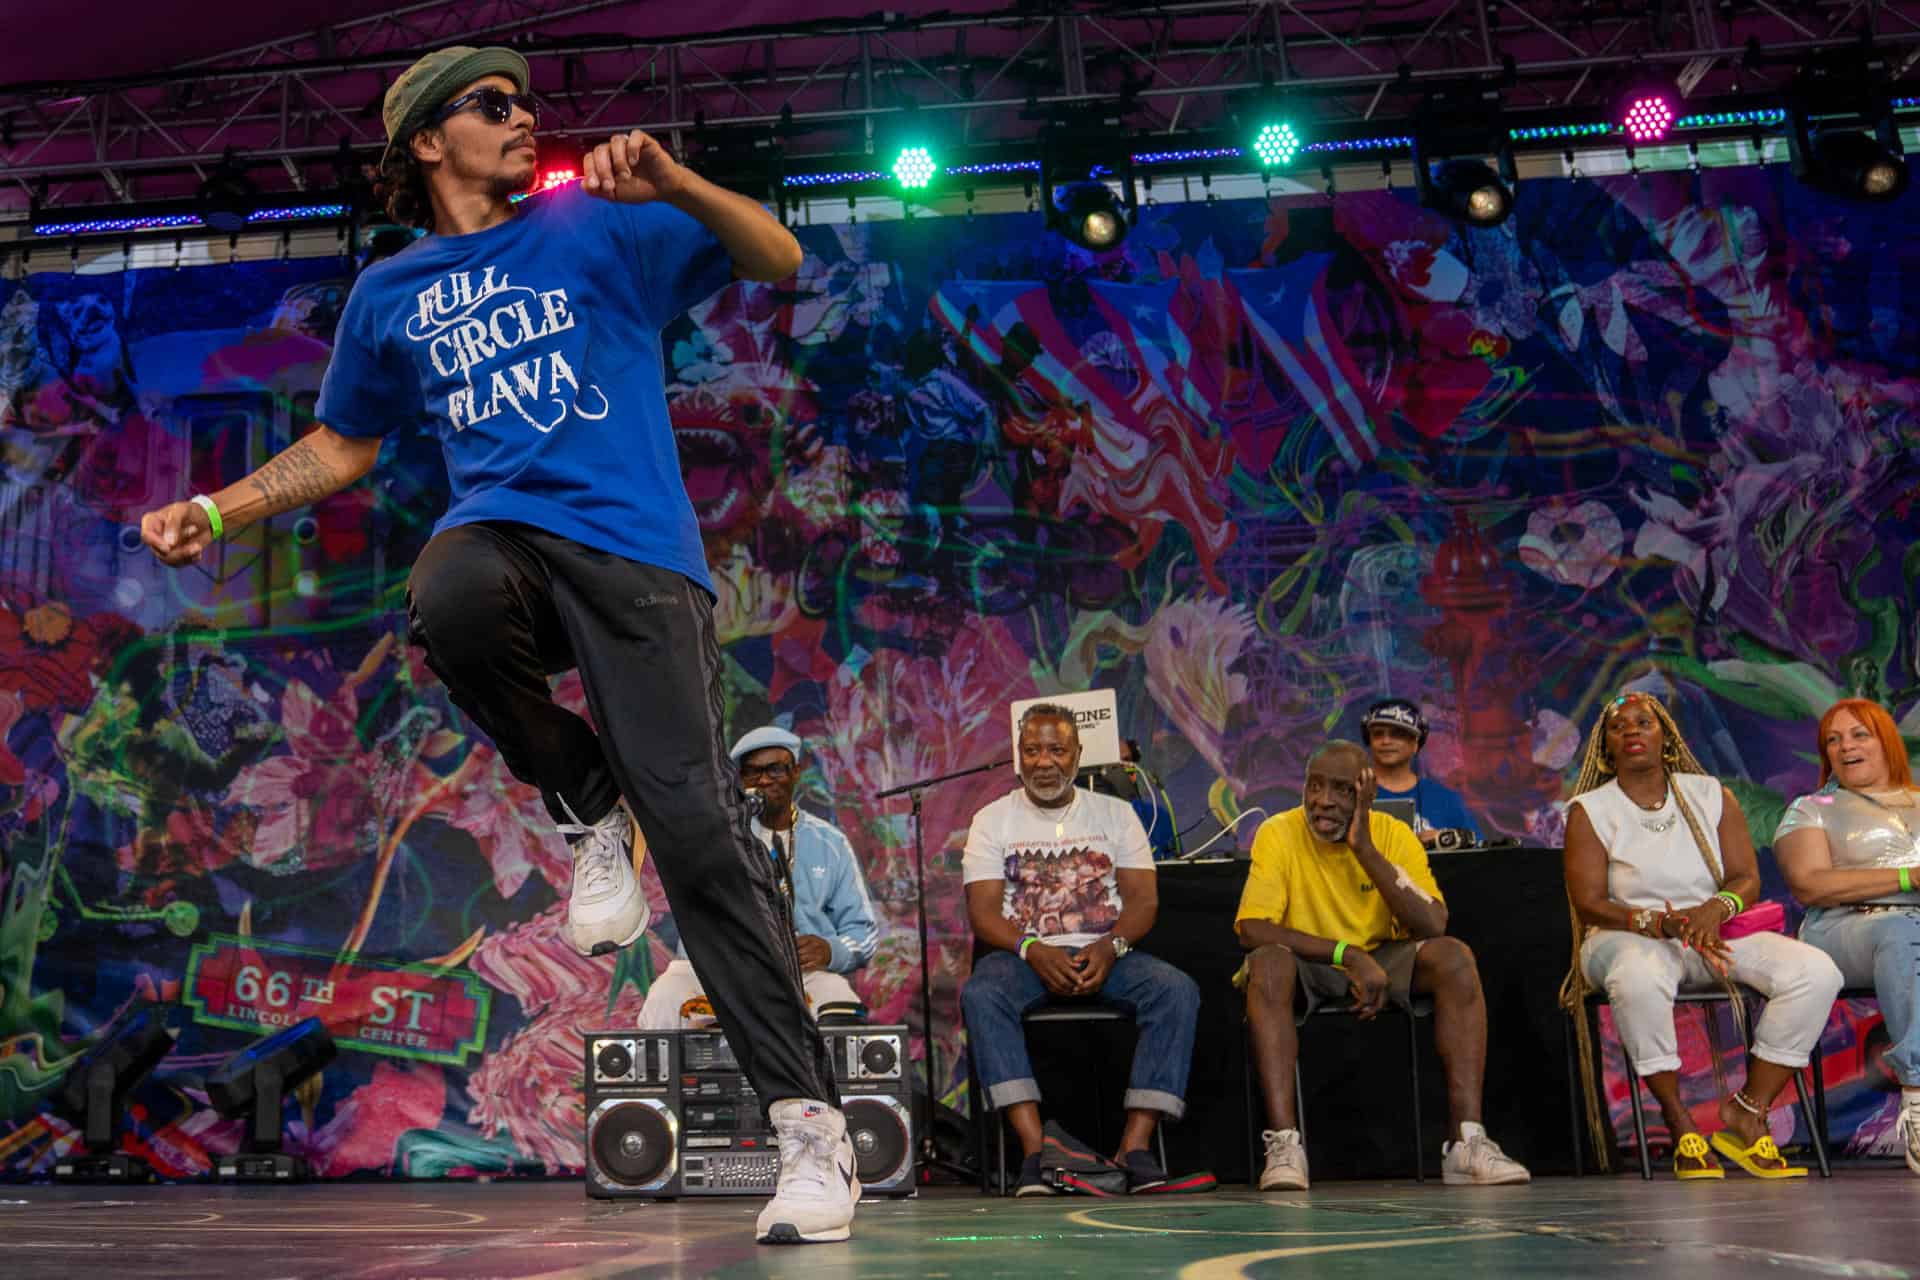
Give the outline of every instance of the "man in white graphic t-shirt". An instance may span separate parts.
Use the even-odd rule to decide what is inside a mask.
[[[1158,1121],[1181,1116],[1199,1007],[1198,986],[1181,971],[1134,948],[1155,922],[1158,895],[1151,849],[1136,813],[1123,801],[1074,787],[1081,751],[1072,712],[1055,704],[1031,706],[1020,719],[1017,763],[1022,785],[976,813],[969,832],[963,867],[970,921],[979,942],[994,950],[980,959],[962,991],[963,1014],[978,1075],[994,1108],[1005,1113],[1024,1149],[1017,1195],[1049,1194],[1052,1189],[1040,1176],[1043,1127],[1021,1019],[1046,1000],[1097,999],[1130,1009],[1139,1028],[1118,1158],[1134,1192],[1167,1189],[1167,1177],[1148,1151]]]

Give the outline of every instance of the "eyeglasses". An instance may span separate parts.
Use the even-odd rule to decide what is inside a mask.
[[[761,766],[742,766],[739,771],[742,782],[762,780],[776,782],[783,780],[793,773],[793,766],[786,764],[772,764]]]
[[[538,129],[539,111],[536,100],[529,94],[511,94],[491,86],[479,88],[448,103],[435,113],[429,123],[435,126],[468,107],[476,107],[486,119],[495,124],[506,124],[511,118],[515,108],[526,111],[532,119],[532,127]]]

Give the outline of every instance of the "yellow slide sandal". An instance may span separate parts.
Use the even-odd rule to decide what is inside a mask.
[[[1774,1180],[1807,1177],[1807,1168],[1787,1165],[1771,1136],[1762,1136],[1752,1146],[1743,1148],[1729,1132],[1723,1130],[1712,1134],[1711,1142],[1714,1149],[1751,1175],[1761,1179]]]
[[[1680,1138],[1674,1153],[1674,1173],[1678,1180],[1724,1179],[1725,1175],[1722,1167],[1711,1158],[1707,1141],[1697,1133],[1687,1133]]]

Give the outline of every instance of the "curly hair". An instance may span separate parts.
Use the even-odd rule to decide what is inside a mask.
[[[433,208],[424,171],[408,145],[394,147],[381,166],[377,193],[391,219],[398,224],[431,232],[434,228]]]

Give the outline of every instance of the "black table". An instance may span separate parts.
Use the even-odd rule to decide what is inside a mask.
[[[1484,1110],[1490,1136],[1538,1174],[1574,1172],[1564,1060],[1570,1027],[1556,1003],[1570,955],[1570,934],[1559,850],[1508,848],[1432,855],[1432,867],[1449,909],[1449,933],[1470,944],[1477,956],[1490,1019]],[[1231,928],[1249,863],[1159,864],[1159,919],[1142,948],[1183,969],[1200,984],[1202,1003],[1185,1120],[1166,1132],[1170,1163],[1178,1170],[1210,1168],[1224,1181],[1247,1180],[1244,1001],[1229,983],[1243,956]],[[1396,1016],[1363,1025],[1351,1019],[1320,1019],[1303,1030],[1301,1057],[1308,1147],[1314,1178],[1400,1178],[1410,1171],[1411,1107],[1405,1069],[1405,1026]],[[1033,1036],[1032,1052],[1046,1112],[1092,1142],[1112,1144],[1130,1050],[1130,1034],[1054,1030]],[[1444,1080],[1427,1021],[1422,1020],[1419,1034],[1428,1173],[1436,1174],[1447,1114]],[[1088,1088],[1088,1062],[1100,1064],[1099,1080]],[[1267,1127],[1256,1095],[1254,1129]]]

